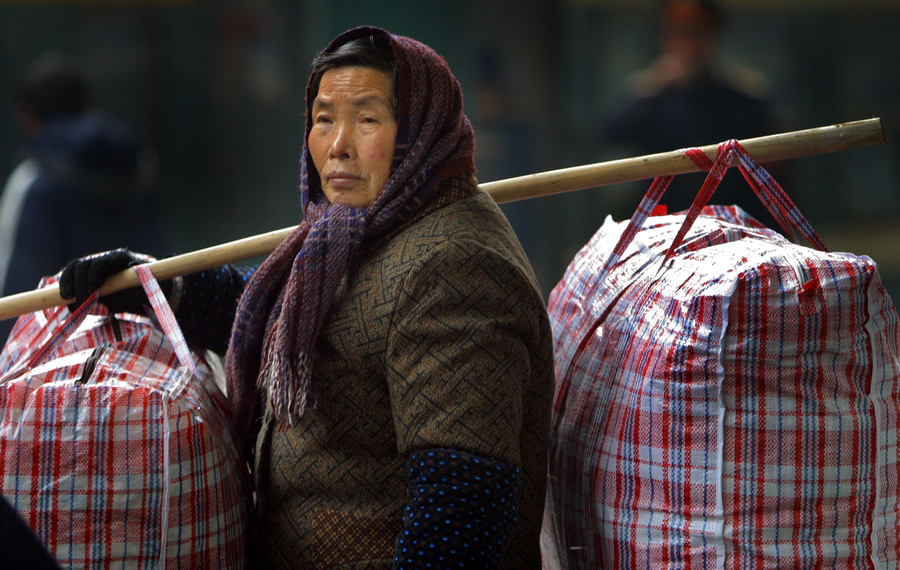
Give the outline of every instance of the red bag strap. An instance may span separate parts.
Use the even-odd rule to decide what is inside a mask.
[[[198,373],[190,351],[172,310],[154,275],[148,265],[136,265],[134,269],[140,280],[159,323],[164,332],[172,344],[179,361],[183,366],[191,370],[194,375]]]
[[[818,250],[829,251],[824,243],[788,195],[769,173],[752,158],[736,139],[720,143],[717,152],[717,159],[713,164],[702,150],[694,148],[682,151],[702,169],[709,172],[693,202],[679,231],[665,256],[664,260],[671,258],[722,180],[734,157],[738,158],[738,167],[742,175],[766,207],[794,241],[798,243],[797,230]],[[665,176],[654,180],[622,234],[599,274],[599,279],[604,279],[621,257],[661,199],[672,180],[672,176]]]
[[[817,249],[828,252],[827,247],[788,195],[767,171],[752,158],[736,139],[719,144],[716,161],[710,169],[708,157],[700,149],[687,149],[683,151],[695,164],[710,172],[689,210],[683,225],[666,255],[666,259],[670,258],[674,251],[678,247],[703,208],[708,203],[735,155],[738,159],[738,168],[745,179],[765,206],[795,243],[799,243],[797,230]]]
[[[619,261],[627,248],[640,230],[646,219],[650,217],[671,182],[674,176],[665,176],[654,179],[650,187],[634,213],[600,272],[598,276],[599,281],[604,281],[608,273]]]
[[[94,313],[97,307],[99,296],[99,291],[95,291],[89,298],[70,315],[68,319],[62,322],[57,318],[64,307],[60,307],[44,327],[39,334],[34,336],[32,343],[41,343],[43,339],[47,338],[40,347],[31,346],[34,351],[32,355],[24,365],[15,367],[15,371],[33,368],[42,362],[66,339],[82,324],[87,316]],[[49,330],[55,327],[56,329],[51,334]]]
[[[796,232],[792,224],[784,217],[784,213],[779,209],[773,205],[768,193],[764,192],[752,177],[747,177],[742,169],[742,173],[754,192],[766,208],[773,216],[789,237],[795,242],[800,242]],[[682,152],[689,158],[700,168],[706,172],[710,172],[714,166],[714,162],[708,158],[705,152],[697,148],[682,149]],[[717,157],[721,150],[721,144],[717,151]],[[739,145],[737,141],[733,141]]]
[[[825,252],[829,250],[796,205],[784,190],[764,168],[756,162],[737,140],[733,140],[728,143],[735,148],[739,161],[739,169],[745,179],[752,187],[766,207],[786,230],[792,233],[795,242],[800,242],[793,231],[794,227],[818,250]]]
[[[139,278],[162,330],[172,344],[180,364],[190,370],[195,376],[198,372],[182,332],[166,299],[148,265],[138,265],[133,267]],[[24,366],[16,366],[3,377],[9,377],[10,373],[34,367],[43,362],[82,324],[87,316],[96,313],[100,291],[96,291],[61,324],[56,318],[46,324],[43,331],[50,326],[57,327],[48,338],[32,355]],[[42,338],[47,338],[47,334],[37,334],[33,342],[40,343]]]

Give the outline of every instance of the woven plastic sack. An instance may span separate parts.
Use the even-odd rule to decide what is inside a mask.
[[[719,159],[688,214],[649,217],[669,180],[656,180],[630,223],[606,222],[578,254],[551,295],[549,309],[554,330],[557,383],[550,457],[550,475],[542,543],[546,568],[608,569],[717,568],[722,569],[897,568],[900,531],[898,524],[898,316],[870,258],[828,251],[781,189],[733,140],[721,146]],[[736,207],[703,207],[736,153],[743,173],[779,220],[802,233],[816,248],[803,247],[763,227]]]
[[[0,357],[0,456],[2,463],[2,493],[28,523],[63,568],[104,569],[108,568],[151,569],[243,568],[249,492],[245,469],[225,410],[225,400],[205,359],[189,351],[162,292],[146,267],[138,268],[158,321],[130,314],[107,315],[94,297],[71,316],[64,306],[20,317]]]

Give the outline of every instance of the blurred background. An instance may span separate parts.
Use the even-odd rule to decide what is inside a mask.
[[[369,2],[361,0],[209,0],[20,1],[0,0],[0,166],[4,179],[16,167],[26,140],[14,117],[19,87],[29,65],[51,49],[77,58],[97,108],[143,131],[158,154],[164,245],[152,253],[160,258],[300,223],[298,180],[303,121],[303,92],[313,57],[337,34],[356,25],[372,24],[423,41],[443,55],[461,83],[475,131],[480,182],[636,155],[636,146],[609,142],[602,127],[621,103],[631,75],[652,63],[660,52],[658,6],[653,0],[456,0]],[[726,16],[716,57],[755,71],[759,90],[768,102],[770,134],[881,116],[889,144],[777,164],[776,176],[832,249],[872,256],[895,300],[900,294],[900,135],[900,0],[721,0]],[[546,297],[576,253],[609,215],[619,220],[630,215],[650,181],[606,187],[503,205],[538,273]],[[696,146],[717,143],[719,139],[693,141]]]

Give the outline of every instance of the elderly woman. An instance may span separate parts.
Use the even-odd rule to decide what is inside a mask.
[[[539,548],[553,379],[551,335],[544,304],[529,264],[511,228],[492,199],[477,188],[473,158],[474,134],[463,111],[461,89],[443,59],[422,43],[374,28],[357,28],[338,37],[316,58],[307,91],[307,122],[300,174],[305,220],[256,271],[230,267],[188,275],[168,285],[181,324],[192,346],[227,352],[228,388],[236,425],[250,443],[257,499],[251,550],[253,562],[265,568],[540,568]],[[61,294],[81,300],[107,276],[133,262],[135,255],[122,249],[96,258],[71,262],[61,277]],[[141,299],[119,293],[105,301],[113,310],[134,309]]]

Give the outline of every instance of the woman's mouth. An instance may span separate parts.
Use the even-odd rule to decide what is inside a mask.
[[[345,172],[334,172],[328,174],[326,177],[327,182],[332,186],[337,187],[346,186],[350,184],[358,182],[360,178],[352,174]]]

